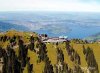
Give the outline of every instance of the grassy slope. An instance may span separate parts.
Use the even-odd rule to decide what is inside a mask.
[[[99,72],[100,70],[100,44],[87,44],[86,47],[89,46],[93,49],[94,54],[99,67]]]
[[[83,53],[83,45],[81,44],[71,44],[71,46],[76,50],[74,51],[78,51],[77,52],[81,58],[81,67],[83,67],[87,66],[87,65],[84,54]]]
[[[28,51],[28,57],[30,57],[30,63],[33,64],[33,71],[36,73],[42,73],[42,72],[44,68],[44,62],[38,63],[37,65],[37,58],[38,60],[37,54],[29,50]],[[25,67],[24,73],[29,73],[27,71],[27,67]]]
[[[57,55],[56,50],[57,52],[56,45],[51,44],[47,44],[48,56],[51,61],[51,62],[53,65],[56,64],[57,60],[55,59],[57,59]],[[64,56],[64,62],[67,63],[68,63],[68,64],[72,69],[74,64],[74,63],[70,61],[69,57],[65,48],[65,43],[62,43],[57,46],[62,49]]]
[[[68,63],[69,67],[72,68],[73,68],[74,64],[70,59],[70,57],[69,57],[65,47],[65,43],[61,43],[57,46],[60,47],[62,50],[64,55],[64,59],[65,63]]]
[[[89,47],[88,46],[92,49],[93,49],[93,50],[95,57],[96,60],[98,64],[99,70],[100,72],[100,44],[95,44],[97,43],[93,44],[84,44],[85,47]],[[80,66],[84,67],[87,66],[84,56],[82,52],[82,48],[83,44],[72,44],[74,49],[77,50],[78,53],[81,57],[81,61],[82,65]]]
[[[69,45],[74,46],[72,47],[76,50],[74,51],[78,51],[76,52],[80,55],[81,59],[81,66],[79,67],[87,67],[87,65],[84,54],[83,53],[83,44],[78,44],[72,43]],[[56,46],[52,44],[47,44],[48,55],[50,60],[51,60],[51,62],[53,65],[56,64],[56,60],[57,56],[56,51]],[[93,49],[94,54],[99,67],[99,72],[100,70],[100,58],[99,54],[100,50],[100,44],[84,44],[85,47],[89,47],[88,46],[92,49]],[[67,64],[68,62],[69,67],[73,68],[73,67],[75,64],[70,60],[65,48],[65,44],[63,43],[62,43],[58,45],[63,51],[65,60],[64,60]],[[83,71],[86,73],[87,73],[85,70]]]
[[[36,54],[33,52],[29,50],[28,51],[28,55],[31,59],[30,60],[31,64],[33,64],[33,69],[35,73],[42,73],[42,72],[44,68],[44,62],[42,62],[38,64],[37,63],[37,59],[38,59]],[[55,45],[51,44],[46,44],[48,53],[47,53],[49,58],[51,61],[51,62],[53,65],[56,64],[56,60],[57,56],[56,51],[57,50]],[[71,44],[76,51],[77,51],[81,58],[81,67],[86,67],[87,65],[86,61],[85,60],[84,54],[83,53],[83,49],[82,48],[83,44],[79,44],[71,43]],[[93,49],[95,57],[99,67],[99,72],[100,70],[100,55],[99,57],[100,53],[99,55],[100,49],[100,44],[95,44],[97,43],[93,44],[84,44],[85,47],[89,47],[88,46]],[[29,37],[31,33],[29,32],[22,32],[10,31],[5,34],[8,36],[18,35],[23,36],[24,41],[25,43],[29,42],[29,39],[26,38],[30,38]],[[62,43],[57,46],[60,47],[63,51],[65,60],[64,60],[67,64],[68,62],[69,67],[73,68],[74,64],[74,63],[70,61],[72,60],[70,60],[65,48],[65,43]],[[4,48],[9,42],[8,41],[4,43],[0,42],[0,46],[1,44]],[[25,67],[24,73],[27,73],[27,67]],[[18,49],[15,49],[16,53],[17,55],[18,53]]]

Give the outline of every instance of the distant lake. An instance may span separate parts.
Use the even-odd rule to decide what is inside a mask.
[[[40,34],[43,33],[45,33],[52,37],[64,35],[69,37],[70,38],[83,38],[93,35],[97,33],[100,33],[100,13],[96,13],[95,11],[95,13],[83,12],[0,12],[0,31],[6,31],[10,29],[14,29],[22,31],[34,31]]]

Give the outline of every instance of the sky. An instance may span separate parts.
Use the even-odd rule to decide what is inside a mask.
[[[80,11],[87,12],[100,12],[100,0],[0,0],[0,11],[77,11],[82,12]]]

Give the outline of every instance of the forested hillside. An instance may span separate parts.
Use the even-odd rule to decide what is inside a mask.
[[[100,69],[100,58],[99,54],[100,50],[100,44],[94,43],[88,43],[81,40],[82,41],[78,41],[78,43],[74,40],[67,40],[66,42],[56,43],[43,43],[37,33],[33,32],[21,32],[13,30],[12,30],[5,32],[1,32],[0,35],[0,73],[99,73]]]

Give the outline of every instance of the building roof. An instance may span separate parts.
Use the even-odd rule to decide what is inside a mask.
[[[67,36],[59,36],[59,38],[62,38],[67,39],[69,37]]]
[[[49,42],[53,43],[60,42],[65,42],[66,40],[65,39],[57,38],[50,38],[42,42]]]

